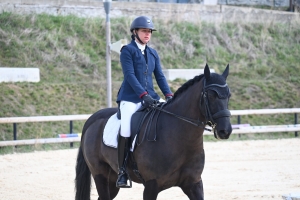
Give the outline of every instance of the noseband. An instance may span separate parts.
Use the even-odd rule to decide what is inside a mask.
[[[212,90],[216,92],[218,96],[218,98],[223,99],[228,98],[230,94],[230,91],[226,82],[224,85],[216,84],[211,84],[206,86],[206,80],[204,77],[203,84],[204,85],[202,90],[201,95],[199,106],[201,109],[202,101],[204,101],[205,106],[204,111],[205,109],[205,115],[204,113],[206,123],[204,124],[211,126],[213,133],[217,124],[215,121],[216,119],[224,117],[230,117],[231,115],[230,111],[227,109],[221,110],[214,114],[211,113],[209,105],[208,96],[207,94],[209,90]],[[224,94],[220,93],[220,89],[226,90],[226,93]]]

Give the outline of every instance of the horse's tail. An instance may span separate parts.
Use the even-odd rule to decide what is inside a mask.
[[[80,146],[79,148],[76,165],[76,169],[75,188],[76,193],[75,198],[75,200],[90,200],[91,182],[91,173],[88,167],[86,162],[85,162],[83,154],[82,147]]]

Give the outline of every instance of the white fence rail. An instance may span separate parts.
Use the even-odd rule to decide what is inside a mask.
[[[231,110],[231,115],[237,115],[235,116],[242,115],[253,115],[270,114],[279,114],[296,113],[300,113],[300,108],[284,108],[280,109],[261,109],[243,110]]]
[[[50,116],[41,116],[23,117],[14,117],[4,118],[0,118],[0,124],[3,123],[17,123],[36,122],[42,122],[61,121],[86,120],[92,115],[88,114],[83,114],[85,115],[68,115]]]
[[[3,146],[10,146],[27,145],[43,144],[58,143],[66,143],[71,142],[69,143],[76,142],[80,142],[81,138],[79,137],[73,137],[69,138],[47,138],[35,139],[19,140],[15,140],[1,141],[0,143],[0,147]]]
[[[0,118],[0,124],[7,123],[14,123],[14,140],[6,141],[1,141],[0,146],[6,146],[29,145],[39,144],[54,143],[58,143],[79,142],[81,137],[61,138],[48,138],[21,140],[17,140],[16,125],[18,123],[39,122],[62,121],[70,121],[70,130],[72,130],[72,122],[76,120],[76,121],[81,120],[87,120],[90,114],[86,114],[82,115],[71,115],[49,116],[44,116],[22,117],[18,117]],[[295,136],[298,136],[297,131],[300,131],[300,124],[298,124],[298,118],[297,114],[300,113],[300,108],[290,108],[286,109],[267,109],[245,110],[231,110],[232,116],[238,116],[238,122],[241,115],[252,115],[275,114],[291,114],[291,113],[295,114],[295,124],[285,125],[280,125],[258,126],[251,126],[241,127],[237,129],[233,129],[232,135],[233,134],[261,133],[272,132],[295,132]],[[204,134],[209,135],[214,134],[205,130]]]

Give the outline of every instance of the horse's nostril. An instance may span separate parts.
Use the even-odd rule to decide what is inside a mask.
[[[218,133],[218,137],[219,135],[220,139],[228,139],[230,134],[228,130],[219,130]]]
[[[226,131],[222,130],[220,132],[220,136],[222,136],[226,135]]]

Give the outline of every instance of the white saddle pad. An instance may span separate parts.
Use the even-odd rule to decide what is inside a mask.
[[[121,124],[121,119],[120,121],[117,117],[117,113],[116,113],[110,117],[105,126],[103,134],[103,141],[105,145],[115,148],[117,148],[118,144],[118,135]],[[133,144],[135,143],[135,139],[133,140],[131,151],[135,150],[134,149],[134,145]]]
[[[118,140],[118,133],[120,128],[121,122],[122,121],[117,118],[117,113],[113,115],[112,115],[107,122],[104,129],[103,137],[103,141],[105,145],[112,147],[117,148]]]

